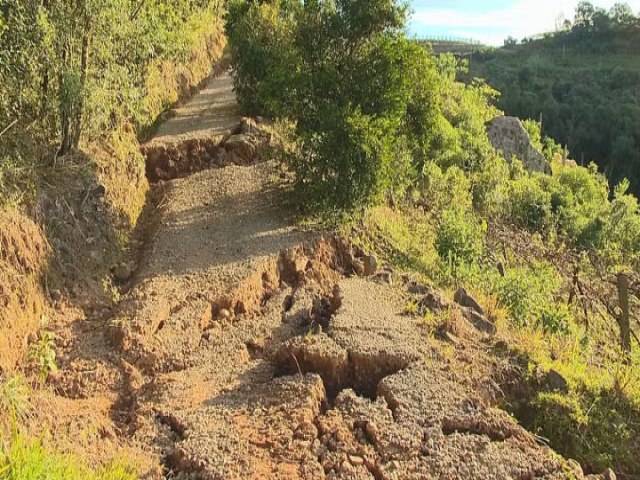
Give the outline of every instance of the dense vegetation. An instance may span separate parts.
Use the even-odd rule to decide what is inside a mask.
[[[595,166],[580,167],[563,159],[563,148],[542,134],[536,121],[525,122],[534,143],[548,156],[554,174],[527,173],[520,161],[508,162],[490,146],[484,123],[500,113],[492,104],[498,93],[479,80],[467,86],[456,81],[465,67],[451,56],[437,57],[413,44],[403,33],[406,10],[398,1],[380,0],[364,3],[356,0],[274,0],[263,2],[235,1],[230,6],[227,28],[233,56],[237,92],[243,108],[250,113],[277,117],[285,139],[281,153],[295,175],[295,193],[308,213],[352,218],[341,226],[368,249],[375,250],[400,267],[420,272],[426,279],[446,288],[465,283],[492,306],[493,317],[531,364],[522,373],[534,386],[536,366],[558,370],[570,381],[570,393],[551,393],[534,389],[521,399],[530,415],[525,424],[551,439],[558,450],[581,461],[589,471],[613,465],[625,472],[640,472],[634,436],[640,431],[639,349],[624,353],[618,345],[614,293],[604,276],[637,268],[640,255],[640,212],[637,199],[628,194],[629,182],[610,185]],[[612,425],[619,434],[613,442]]]
[[[60,158],[78,149],[81,142],[107,138],[112,132],[121,131],[125,134],[134,127],[140,132],[153,123],[160,112],[177,99],[182,89],[190,83],[189,71],[175,72],[176,67],[188,63],[195,47],[203,49],[203,35],[216,21],[220,1],[212,0],[189,0],[148,2],[132,0],[93,0],[69,1],[1,0],[0,5],[0,149],[0,201],[19,201],[32,179],[27,173],[42,164],[53,164]]]
[[[633,193],[640,194],[640,95],[636,86],[640,83],[640,19],[625,4],[618,4],[608,12],[595,7],[583,1],[577,9],[574,22],[566,22],[562,30],[535,40],[526,39],[519,45],[512,38],[504,48],[476,55],[471,62],[472,75],[485,78],[502,93],[496,104],[508,114],[542,121],[544,133],[569,149],[576,160],[585,165],[594,160],[615,184],[628,177]]]

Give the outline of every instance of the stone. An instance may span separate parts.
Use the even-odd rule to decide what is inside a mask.
[[[354,259],[352,263],[352,267],[354,274],[361,277],[364,276],[365,270],[364,262],[358,259]]]
[[[118,282],[123,283],[129,280],[132,274],[131,268],[125,263],[121,263],[116,266],[113,270],[114,279]]]
[[[255,119],[256,124],[258,124],[259,125],[264,123],[264,117],[260,116],[256,116]]]
[[[457,346],[461,345],[461,341],[460,340],[457,336],[452,333],[448,331],[443,331],[442,334],[443,340],[447,341],[447,342]]]
[[[604,480],[617,480],[617,476],[615,472],[610,468],[603,473]]]
[[[515,117],[503,116],[499,116],[488,122],[486,128],[488,137],[493,147],[502,153],[507,161],[511,162],[514,157],[522,161],[526,169],[533,172],[551,173],[550,167],[545,157],[533,145],[529,136],[520,119]]]
[[[411,281],[408,286],[408,292],[412,294],[426,295],[427,294],[431,292],[432,292],[432,288],[427,285],[415,281]]]
[[[238,134],[230,137],[226,142],[224,146],[226,151],[230,157],[239,157],[246,162],[249,162],[254,160],[257,153],[257,149],[249,136],[245,134]]]
[[[478,330],[482,332],[490,335],[494,335],[497,333],[497,329],[495,325],[484,317],[484,316],[471,308],[463,307],[462,310],[464,318],[472,325]]]
[[[485,315],[484,309],[477,303],[473,297],[471,297],[463,287],[459,287],[454,295],[454,302],[463,307],[469,308],[473,310],[481,315]]]
[[[418,304],[421,309],[426,309],[438,313],[447,310],[451,306],[450,302],[446,299],[440,294],[434,290],[432,290],[425,295],[419,302]]]
[[[393,285],[393,277],[391,273],[389,272],[381,272],[373,276],[374,281],[385,284],[392,285]]]
[[[555,370],[550,370],[546,375],[546,383],[550,390],[563,393],[568,393],[569,387],[567,380],[560,373]]]
[[[378,264],[377,259],[375,256],[371,255],[364,257],[364,276],[368,276],[366,277],[372,276],[376,273]]]
[[[260,132],[257,126],[257,122],[250,118],[242,118],[240,124],[240,133],[244,135],[256,135],[260,133]]]

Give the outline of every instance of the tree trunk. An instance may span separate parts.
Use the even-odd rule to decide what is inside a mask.
[[[91,33],[91,28],[88,20],[83,33],[81,57],[80,97],[78,101],[76,116],[74,120],[74,124],[72,142],[72,148],[78,149],[81,135],[84,109],[84,98],[87,76],[89,60],[89,56]]]
[[[630,354],[631,350],[630,314],[629,309],[629,279],[627,275],[622,272],[618,274],[617,282],[619,299],[619,305],[621,312],[619,319],[621,338],[621,346],[626,355]]]
[[[62,95],[60,98],[60,112],[61,116],[60,120],[61,124],[61,138],[60,145],[54,160],[54,167],[55,165],[55,160],[59,157],[65,156],[71,149],[72,144],[71,131],[70,106],[66,104],[66,100]],[[69,60],[70,54],[70,47],[67,41],[65,43],[62,54],[62,65],[66,66]],[[64,82],[64,77],[62,73],[60,75],[60,88],[63,88]]]

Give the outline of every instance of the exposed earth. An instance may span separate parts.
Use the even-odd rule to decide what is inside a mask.
[[[263,126],[239,117],[228,74],[213,81],[170,119],[144,149],[149,159],[148,175],[155,181],[157,204],[149,222],[146,246],[135,271],[115,272],[125,292],[115,308],[99,304],[81,314],[60,302],[56,328],[60,370],[51,380],[58,394],[47,408],[58,412],[53,429],[78,440],[73,447],[100,461],[117,451],[134,460],[143,478],[213,479],[542,479],[585,478],[578,464],[564,460],[498,407],[504,396],[498,382],[509,366],[489,352],[503,340],[483,311],[465,295],[450,298],[376,262],[375,258],[328,232],[307,231],[297,225],[286,195],[286,176],[276,161],[263,161],[260,154],[270,138]],[[445,319],[436,331],[423,320],[428,310]]]

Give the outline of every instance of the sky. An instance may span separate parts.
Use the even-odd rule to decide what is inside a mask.
[[[413,14],[410,23],[410,31],[417,36],[449,36],[475,39],[489,45],[502,45],[504,40],[509,36],[519,39],[536,34],[554,30],[558,19],[573,19],[578,0],[411,0]],[[619,0],[595,0],[590,3],[598,7],[609,8]],[[625,0],[635,12],[640,12],[640,0]]]

